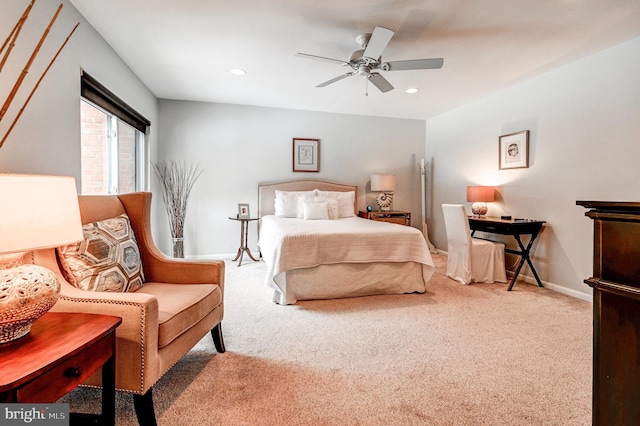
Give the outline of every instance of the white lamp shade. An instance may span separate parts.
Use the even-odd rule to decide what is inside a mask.
[[[371,191],[394,191],[396,188],[396,176],[393,174],[375,174],[371,176]]]
[[[0,174],[0,254],[13,253],[62,246],[83,240],[83,235],[75,181],[74,177],[34,175]]]

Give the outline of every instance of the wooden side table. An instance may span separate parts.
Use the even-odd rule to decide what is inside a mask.
[[[252,255],[248,246],[248,222],[258,220],[258,218],[247,218],[229,217],[230,220],[240,221],[241,223],[240,248],[239,246],[236,256],[233,260],[234,261],[238,260],[238,267],[242,264],[243,256],[245,252],[252,260],[257,261]]]
[[[98,417],[98,421],[105,425],[115,425],[115,330],[121,322],[121,318],[112,316],[80,313],[57,313],[49,312],[33,323],[30,333],[19,339],[0,345],[0,403],[53,403],[82,383],[102,366],[102,413]],[[88,415],[74,413],[71,419],[79,424],[88,424]]]
[[[409,226],[411,225],[411,213],[403,211],[373,211],[369,212],[359,211],[359,217],[377,221],[380,221],[394,223]]]

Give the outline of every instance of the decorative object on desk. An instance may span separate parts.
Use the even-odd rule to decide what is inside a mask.
[[[162,190],[162,196],[169,221],[172,240],[172,252],[174,258],[184,258],[184,225],[186,214],[188,198],[194,184],[203,171],[199,168],[199,164],[193,165],[185,162],[179,163],[172,160],[170,161],[160,161],[153,164],[154,170],[160,182]]]
[[[495,201],[495,191],[494,187],[490,186],[467,186],[467,202],[473,202],[471,209],[473,214],[479,216],[483,216],[487,214],[488,208],[486,203]]]
[[[32,323],[50,309],[58,299],[60,286],[53,272],[39,265],[21,264],[27,251],[56,247],[81,241],[83,237],[75,180],[73,177],[30,175],[0,174],[0,196],[4,201],[0,216],[0,343],[5,343],[19,338],[29,333]]]
[[[371,190],[375,192],[380,192],[375,200],[379,206],[381,211],[389,211],[393,201],[393,192],[396,188],[396,176],[393,174],[375,174],[371,176]]]
[[[499,137],[499,169],[529,168],[528,158],[529,154],[529,130],[504,135]]]
[[[320,154],[320,139],[293,138],[293,172],[319,172]]]
[[[237,217],[240,219],[246,219],[250,217],[250,211],[249,204],[247,203],[239,203],[238,206],[238,213]]]
[[[372,212],[373,210],[372,206],[370,205],[368,205],[366,209],[367,209],[367,212]]]

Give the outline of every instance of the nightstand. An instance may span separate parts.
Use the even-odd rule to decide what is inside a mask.
[[[16,340],[0,345],[0,403],[53,403],[82,383],[102,366],[102,414],[95,420],[92,415],[71,413],[71,424],[93,424],[97,422],[104,425],[115,425],[115,330],[121,322],[121,318],[112,316],[80,313],[67,313],[49,312],[34,322],[29,334]]]
[[[394,223],[402,225],[411,226],[411,213],[403,211],[375,211],[369,212],[359,211],[359,217],[372,220],[379,221]]]

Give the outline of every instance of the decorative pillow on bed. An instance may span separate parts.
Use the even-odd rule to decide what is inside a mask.
[[[275,215],[280,217],[293,218],[302,218],[304,214],[303,205],[304,201],[312,201],[316,196],[316,190],[308,191],[285,191],[275,190]]]
[[[62,269],[66,279],[73,285],[83,290],[94,291],[125,292],[132,292],[142,288],[144,281],[144,276],[139,251],[129,218],[125,213],[117,217],[83,225],[84,241],[59,248]]]
[[[303,209],[304,213],[303,215],[303,219],[308,220],[329,220],[329,214],[328,203],[324,202],[303,202]]]
[[[339,218],[339,204],[336,200],[332,200],[330,201],[324,201],[322,202],[326,202],[328,211],[328,216],[330,220],[340,219]]]
[[[337,202],[338,206],[338,217],[342,218],[355,216],[354,215],[355,192],[353,191],[344,192],[334,191],[325,191],[317,190],[317,200],[320,201],[333,202]]]

